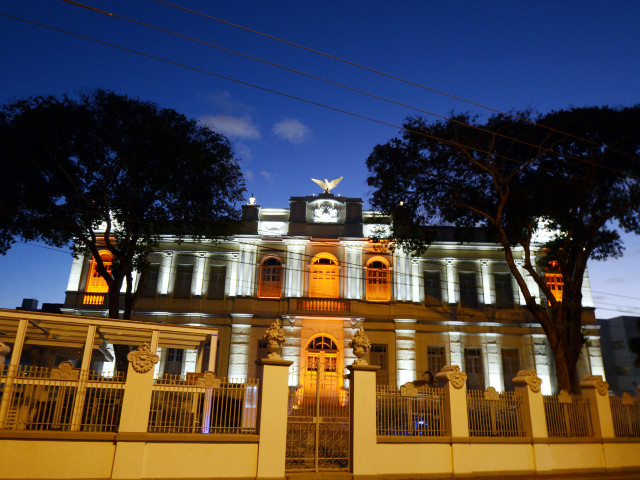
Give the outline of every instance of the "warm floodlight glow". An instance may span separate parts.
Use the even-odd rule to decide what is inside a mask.
[[[249,199],[249,205],[254,206],[255,204],[256,198],[255,198],[253,193],[252,193],[250,198]]]

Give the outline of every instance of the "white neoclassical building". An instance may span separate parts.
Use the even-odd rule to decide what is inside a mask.
[[[177,242],[171,236],[164,237],[154,255],[133,315],[133,319],[215,327],[219,330],[217,357],[217,374],[232,377],[256,377],[255,360],[264,356],[263,332],[274,320],[280,320],[288,337],[281,351],[284,359],[293,361],[291,382],[301,384],[309,372],[322,369],[324,374],[340,376],[354,359],[348,344],[356,328],[364,327],[372,343],[370,362],[379,366],[378,383],[399,385],[421,378],[425,371],[437,372],[445,364],[459,365],[467,374],[469,388],[495,387],[498,391],[512,389],[511,380],[519,369],[534,369],[542,380],[544,394],[556,391],[552,356],[543,331],[528,312],[499,245],[480,241],[461,244],[454,240],[452,228],[441,227],[434,242],[423,256],[412,257],[399,249],[392,251],[370,237],[385,226],[377,212],[362,211],[362,199],[325,194],[290,198],[289,209],[264,208],[255,204],[244,205],[242,234],[216,241]],[[106,314],[104,282],[98,276],[90,258],[80,258],[73,261],[66,294],[65,313],[89,315]],[[579,364],[578,377],[591,373],[604,375],[599,339],[588,278],[585,278],[583,324],[588,341]],[[158,373],[185,373],[195,364],[195,352],[161,348]],[[561,285],[552,274],[547,278],[561,293]]]

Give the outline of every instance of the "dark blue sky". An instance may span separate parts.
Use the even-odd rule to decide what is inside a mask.
[[[418,112],[188,40],[58,0],[25,0],[3,3],[0,12],[114,44],[211,73],[204,73],[12,19],[0,15],[1,62],[0,101],[4,103],[28,95],[72,93],[83,88],[100,87],[154,102],[209,123],[230,138],[241,161],[249,193],[254,193],[262,206],[286,207],[290,195],[306,195],[318,191],[309,178],[345,178],[334,193],[368,198],[365,161],[373,146],[396,135],[403,119]],[[630,1],[604,2],[420,1],[390,2],[197,1],[175,0],[181,6],[415,82],[499,110],[532,109],[543,113],[555,108],[593,105],[630,106],[640,101],[640,4]],[[328,58],[153,0],[86,0],[85,4],[227,48],[441,115],[456,111],[470,111],[487,116],[485,109]],[[62,302],[71,260],[68,253],[18,244],[6,257],[0,258],[0,307],[16,307],[23,297],[37,297],[41,301]],[[624,260],[590,264],[591,281],[600,318],[618,315],[616,304],[640,306],[640,301],[618,296],[640,297],[640,241],[630,239]],[[385,125],[212,75],[223,76],[393,125]]]

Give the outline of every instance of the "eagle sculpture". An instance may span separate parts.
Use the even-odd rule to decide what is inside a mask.
[[[338,184],[343,178],[342,175],[341,177],[328,181],[325,177],[324,181],[312,178],[310,179],[324,189],[324,193],[329,194],[331,189],[335,188]]]

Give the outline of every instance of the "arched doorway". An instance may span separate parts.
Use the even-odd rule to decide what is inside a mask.
[[[315,392],[321,389],[323,397],[329,397],[332,393],[338,396],[338,373],[341,369],[341,363],[340,353],[334,339],[327,334],[319,334],[312,337],[308,342],[305,350],[306,354],[306,370],[304,378],[304,386],[305,394]]]
[[[348,471],[350,462],[349,425],[349,391],[343,387],[342,365],[343,361],[336,339],[327,333],[321,333],[312,336],[307,342],[303,352],[305,361],[301,387],[290,391],[285,464],[287,471],[317,471],[329,470]]]

